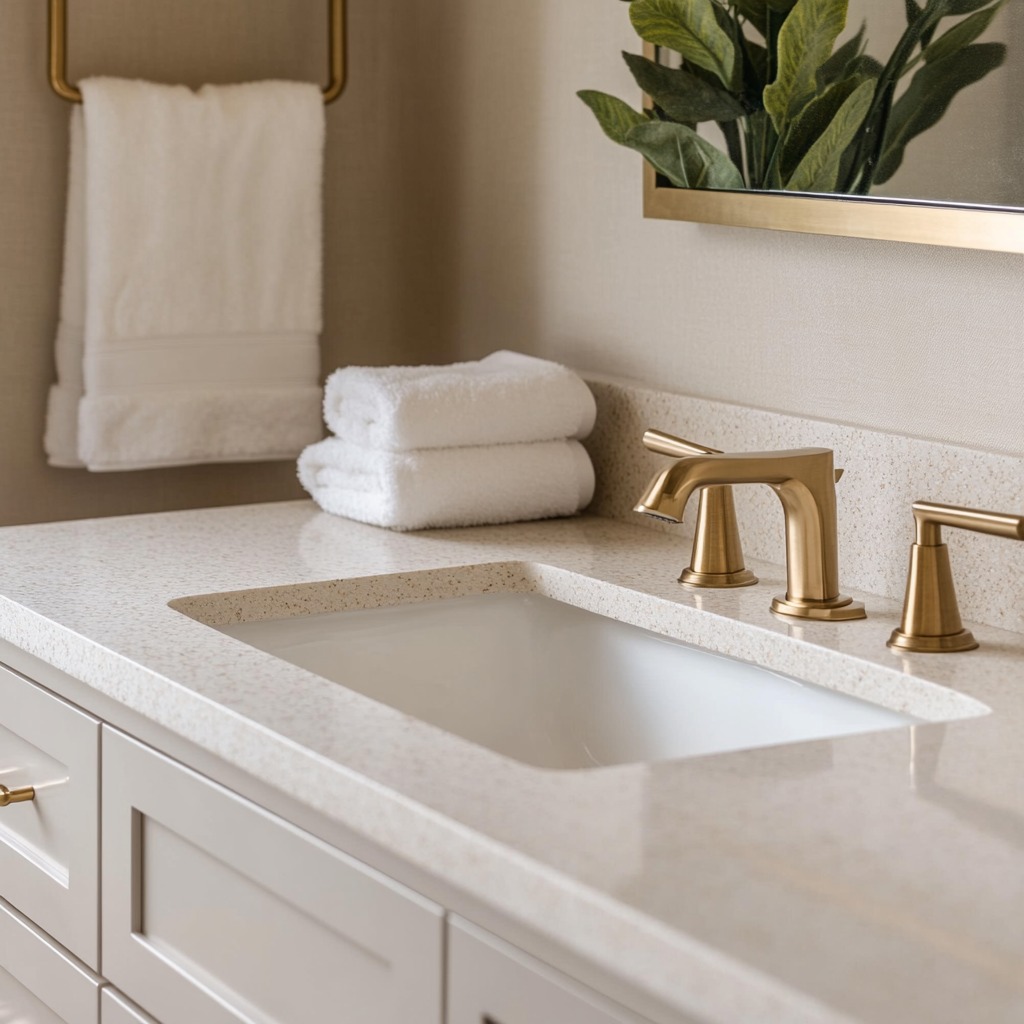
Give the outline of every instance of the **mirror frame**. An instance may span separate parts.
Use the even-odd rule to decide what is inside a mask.
[[[1024,253],[1024,209],[995,207],[916,200],[840,195],[813,195],[775,192],[680,189],[663,182],[651,165],[644,161],[644,216],[648,218],[678,220],[737,227],[748,227],[1017,253]],[[656,47],[645,42],[644,55],[656,60]],[[650,98],[644,95],[644,108],[650,109]]]

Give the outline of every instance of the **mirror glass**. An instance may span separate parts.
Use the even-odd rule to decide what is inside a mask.
[[[907,148],[904,162],[891,180],[872,189],[871,195],[1024,208],[1024,5],[1017,0],[1010,0],[997,13],[990,28],[978,41],[1005,43],[1007,56],[1000,68],[959,92],[938,124],[915,138]],[[901,4],[876,0],[852,0],[849,23],[869,19],[869,35],[877,34],[880,44],[877,51],[889,53],[904,26]]]
[[[709,118],[695,125],[699,136],[725,156],[724,178],[712,152],[710,177],[695,185],[689,179],[709,166],[703,156],[684,160],[679,135],[689,130],[677,124],[626,128],[626,143],[648,157],[646,211],[650,216],[905,240],[1024,252],[1024,20],[1023,0],[850,0],[846,24],[833,45],[874,64],[867,72],[875,81],[907,33],[910,13],[941,4],[950,11],[924,41],[917,40],[893,86],[890,120],[897,123],[900,100],[905,97],[904,109],[918,107],[919,118],[892,160],[890,123],[875,128],[887,142],[873,166],[871,186],[856,184],[859,165],[847,159],[870,133],[846,135],[844,163],[813,179],[818,185],[794,184],[800,162],[838,117],[838,107],[804,129],[809,145],[797,152],[792,127],[809,108],[794,106],[787,115],[772,108],[765,88],[765,110],[727,125]],[[634,28],[647,30],[644,54],[680,76],[692,71],[722,91],[707,70],[681,58],[673,36],[669,46],[651,43],[661,26],[639,25],[634,17]],[[768,114],[778,127],[778,117],[789,117],[777,159],[768,145],[760,155],[765,177],[758,182],[756,145],[751,149],[751,118],[762,116],[772,137]],[[662,106],[657,90],[691,89],[650,74],[644,80],[631,62],[634,75],[657,99],[651,119],[688,120]],[[940,60],[952,47],[959,62],[966,47],[977,57],[974,70],[962,75],[963,62],[957,65],[955,82]],[[765,6],[792,9],[794,0],[738,0],[723,11],[763,11]],[[744,30],[764,62],[765,25]],[[658,14],[660,0],[643,0],[630,6],[648,18]],[[864,83],[862,70],[846,64],[838,79]],[[827,88],[823,66],[817,65],[817,97]],[[873,111],[870,86],[865,88],[864,108]],[[841,6],[841,0],[820,0],[819,7]],[[861,111],[854,124],[870,124]],[[740,166],[744,180],[732,182]]]
[[[872,185],[869,195],[873,197],[1024,209],[1024,51],[1024,2],[1008,0],[976,42],[981,44],[1002,43],[1007,53],[1001,64],[978,81],[962,85],[937,123],[915,136],[906,147],[900,168],[886,181]],[[835,44],[837,50],[865,25],[863,51],[883,64],[893,52],[907,26],[902,0],[850,0],[846,29]],[[726,153],[729,145],[713,121],[699,125],[698,133]],[[683,63],[677,53],[660,47],[656,49],[658,63],[677,68]],[[922,62],[918,60],[901,80],[896,96],[902,94]]]

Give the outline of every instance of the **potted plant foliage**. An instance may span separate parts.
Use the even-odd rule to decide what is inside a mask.
[[[846,26],[848,0],[630,0],[629,17],[639,37],[656,48],[657,60],[631,53],[622,54],[640,88],[650,97],[651,107],[639,112],[618,98],[590,89],[579,93],[611,140],[640,152],[674,187],[687,188],[778,190],[867,195],[872,186],[887,181],[900,168],[907,143],[939,122],[958,92],[985,77],[1005,60],[1006,47],[1000,43],[977,42],[1006,0],[885,0],[905,6],[906,28],[885,63],[867,53],[868,24],[837,46]],[[717,123],[723,141],[721,148],[697,132],[699,124]]]

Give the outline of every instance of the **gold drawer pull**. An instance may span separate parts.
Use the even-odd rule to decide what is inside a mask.
[[[31,786],[20,787],[12,790],[0,783],[0,807],[4,807],[10,804],[29,801],[33,800],[35,796],[35,788]]]

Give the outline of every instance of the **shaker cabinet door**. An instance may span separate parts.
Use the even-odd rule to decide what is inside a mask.
[[[3,1024],[99,1024],[99,996],[103,980],[8,904],[0,901],[0,1019]]]
[[[103,747],[103,973],[132,1000],[164,1024],[306,1024],[441,1024],[444,911],[411,891],[215,783],[115,731],[105,727]]]
[[[155,1020],[132,1003],[117,990],[108,985],[101,991],[100,1024],[158,1024]]]
[[[448,944],[448,1013],[446,1024],[562,1024],[651,1024],[529,955],[466,921],[453,917],[449,921]]]
[[[0,665],[0,783],[11,791],[34,789],[34,798],[0,807],[0,898],[5,899],[90,966],[98,966],[98,769],[99,721],[17,673]]]

